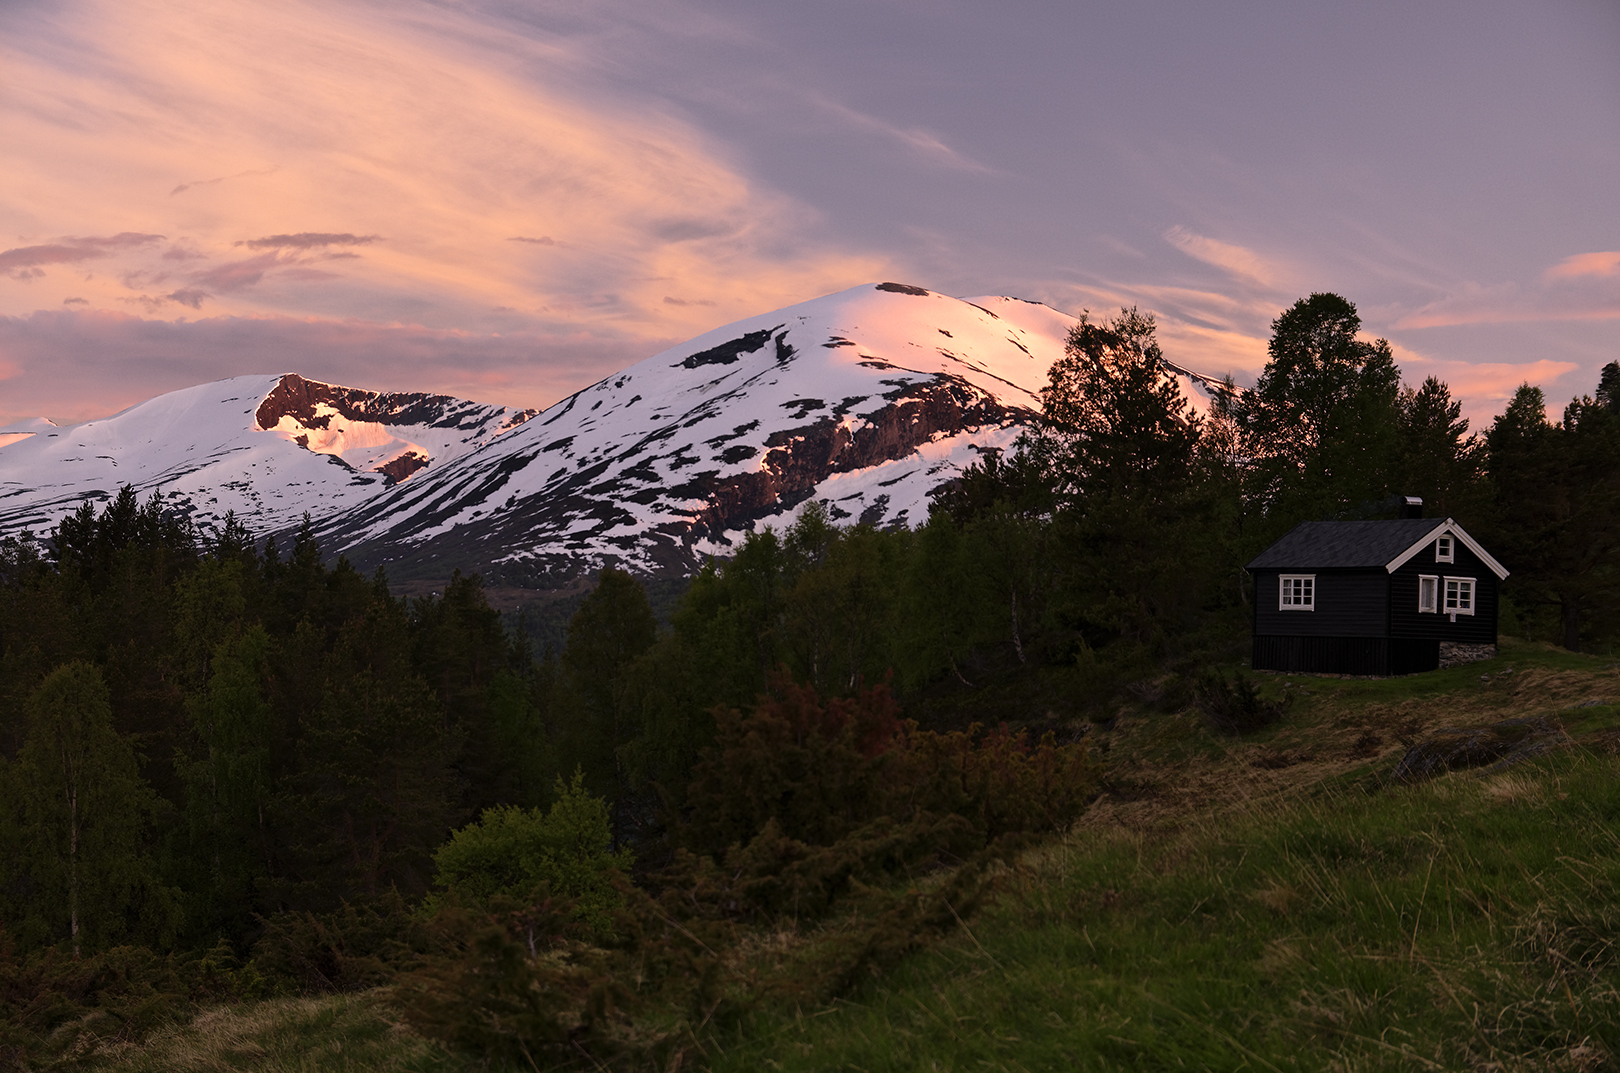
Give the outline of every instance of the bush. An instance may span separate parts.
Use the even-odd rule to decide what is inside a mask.
[[[201,1004],[259,998],[267,989],[253,962],[241,966],[224,942],[209,951],[183,955],[160,955],[145,947],[123,946],[78,959],[60,946],[22,956],[0,930],[0,1068],[31,1068],[31,1061],[89,1053],[102,1043],[129,1043],[153,1030],[193,1015]]]
[[[388,983],[397,967],[431,946],[431,935],[424,922],[413,914],[397,891],[391,888],[387,894],[373,902],[358,904],[346,903],[336,912],[320,914],[304,911],[289,911],[275,914],[264,921],[265,932],[252,949],[255,961],[265,973],[302,993],[348,992]]]
[[[1248,734],[1279,721],[1290,707],[1292,696],[1281,702],[1267,701],[1261,697],[1258,687],[1253,680],[1239,672],[1230,681],[1218,669],[1201,677],[1194,691],[1196,702],[1210,728],[1219,733],[1233,735]]]
[[[1093,796],[1097,778],[1083,744],[1059,746],[1050,734],[1036,744],[1003,726],[987,734],[976,724],[965,732],[933,733],[901,720],[885,686],[871,688],[852,698],[820,699],[812,689],[779,678],[750,712],[716,711],[717,741],[704,755],[688,793],[689,819],[676,833],[684,852],[663,880],[728,917],[754,917],[782,912],[814,916],[825,912],[851,887],[948,860],[960,862],[1001,837],[1061,829],[1075,818]]]
[[[585,792],[583,772],[576,771],[571,783],[556,780],[557,800],[547,812],[504,805],[486,810],[478,821],[452,833],[451,839],[435,853],[436,885],[473,905],[486,906],[496,894],[518,899],[550,895],[568,900],[577,921],[598,932],[609,928],[613,911],[623,903],[612,880],[613,872],[629,870],[632,853],[611,848],[611,824],[606,802]],[[442,899],[429,899],[429,912]]]

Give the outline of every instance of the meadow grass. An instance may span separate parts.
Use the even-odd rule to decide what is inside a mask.
[[[258,1073],[371,1073],[382,1070],[416,1073],[494,1073],[486,1063],[446,1049],[412,1032],[388,1003],[384,989],[358,994],[279,998],[238,1006],[215,1007],[182,1024],[160,1031],[137,1043],[98,1039],[91,1025],[64,1026],[80,1034],[81,1046],[52,1063],[57,1068],[119,1069],[140,1073],[220,1073],[249,1069]]]
[[[763,1005],[702,1045],[714,1070],[1455,1070],[1593,1070],[1620,1067],[1620,747],[1620,671],[1614,661],[1507,641],[1495,660],[1408,678],[1373,680],[1261,675],[1267,696],[1294,696],[1284,721],[1243,739],[1212,736],[1195,713],[1130,709],[1092,739],[1109,790],[1069,833],[1030,850],[1000,876],[998,897],[944,941],[822,1008]],[[490,1070],[478,1056],[453,1053],[409,1031],[382,991],[220,1008],[134,1045],[106,1041],[77,1056],[87,1067],[138,1070]],[[1480,724],[1523,715],[1547,715],[1587,742],[1495,773],[1458,772],[1417,786],[1392,786],[1386,776],[1408,744],[1437,727]],[[820,933],[789,930],[738,948],[741,959],[781,960],[783,935],[802,956]]]
[[[1620,877],[1620,772],[1614,759],[1571,751],[1486,778],[1461,772],[1418,787],[1269,799],[1194,820],[1170,836],[1136,830],[1080,831],[1031,855],[1007,877],[1003,898],[955,938],[825,1011],[755,1015],[714,1060],[717,1070],[1491,1069],[1597,1069],[1620,1053],[1620,994],[1615,991],[1616,884]]]

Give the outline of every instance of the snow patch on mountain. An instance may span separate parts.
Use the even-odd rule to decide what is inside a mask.
[[[468,454],[534,414],[428,394],[389,395],[321,384],[294,374],[240,376],[162,395],[105,419],[59,428],[42,419],[6,427],[0,446],[0,533],[28,529],[41,536],[85,501],[106,502],[126,483],[144,497],[161,491],[168,507],[187,513],[204,532],[218,527],[231,510],[254,532],[271,532],[297,525],[305,512],[322,518],[365,502],[383,488],[422,469]]]
[[[1009,448],[1039,407],[1039,391],[1075,320],[1044,305],[998,296],[965,301],[901,284],[867,285],[727,325],[647,359],[562,400],[507,436],[325,523],[318,529],[325,545],[343,547],[365,562],[471,561],[514,578],[549,574],[585,563],[618,562],[640,569],[688,569],[708,554],[729,554],[743,534],[764,524],[785,524],[808,499],[824,500],[836,521],[884,526],[924,522],[931,492],[989,450]]]

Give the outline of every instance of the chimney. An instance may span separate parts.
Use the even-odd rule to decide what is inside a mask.
[[[1406,519],[1420,519],[1424,517],[1422,497],[1405,496],[1401,510],[1401,518]]]

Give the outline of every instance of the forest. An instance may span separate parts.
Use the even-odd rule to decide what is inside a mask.
[[[515,1060],[656,1066],[763,995],[823,1002],[962,919],[998,858],[1071,822],[1098,792],[1089,734],[1126,704],[1167,711],[1242,690],[1250,601],[1243,564],[1302,519],[1397,517],[1399,496],[1422,496],[1428,517],[1456,517],[1509,568],[1502,632],[1593,652],[1620,641],[1620,363],[1550,422],[1544,393],[1526,383],[1488,428],[1473,433],[1444,382],[1405,384],[1386,341],[1365,339],[1352,302],[1313,293],[1275,319],[1266,368],[1252,391],[1226,384],[1206,413],[1195,410],[1165,366],[1151,315],[1083,316],[1042,395],[1041,419],[1009,454],[991,454],[938,494],[925,525],[893,530],[838,526],[813,502],[783,532],[762,527],[693,577],[662,622],[636,576],[604,567],[568,622],[565,645],[536,650],[528,623],[493,611],[476,576],[457,575],[432,598],[395,598],[386,577],[325,560],[308,527],[278,543],[231,522],[212,534],[126,487],[99,510],[89,502],[50,534],[0,541],[0,1050],[20,1063],[56,1052],[61,1027],[97,1009],[130,1035],[210,1001],[392,985],[411,1023],[449,1044]],[[837,920],[852,930],[813,961],[740,969],[733,953],[750,928]]]

